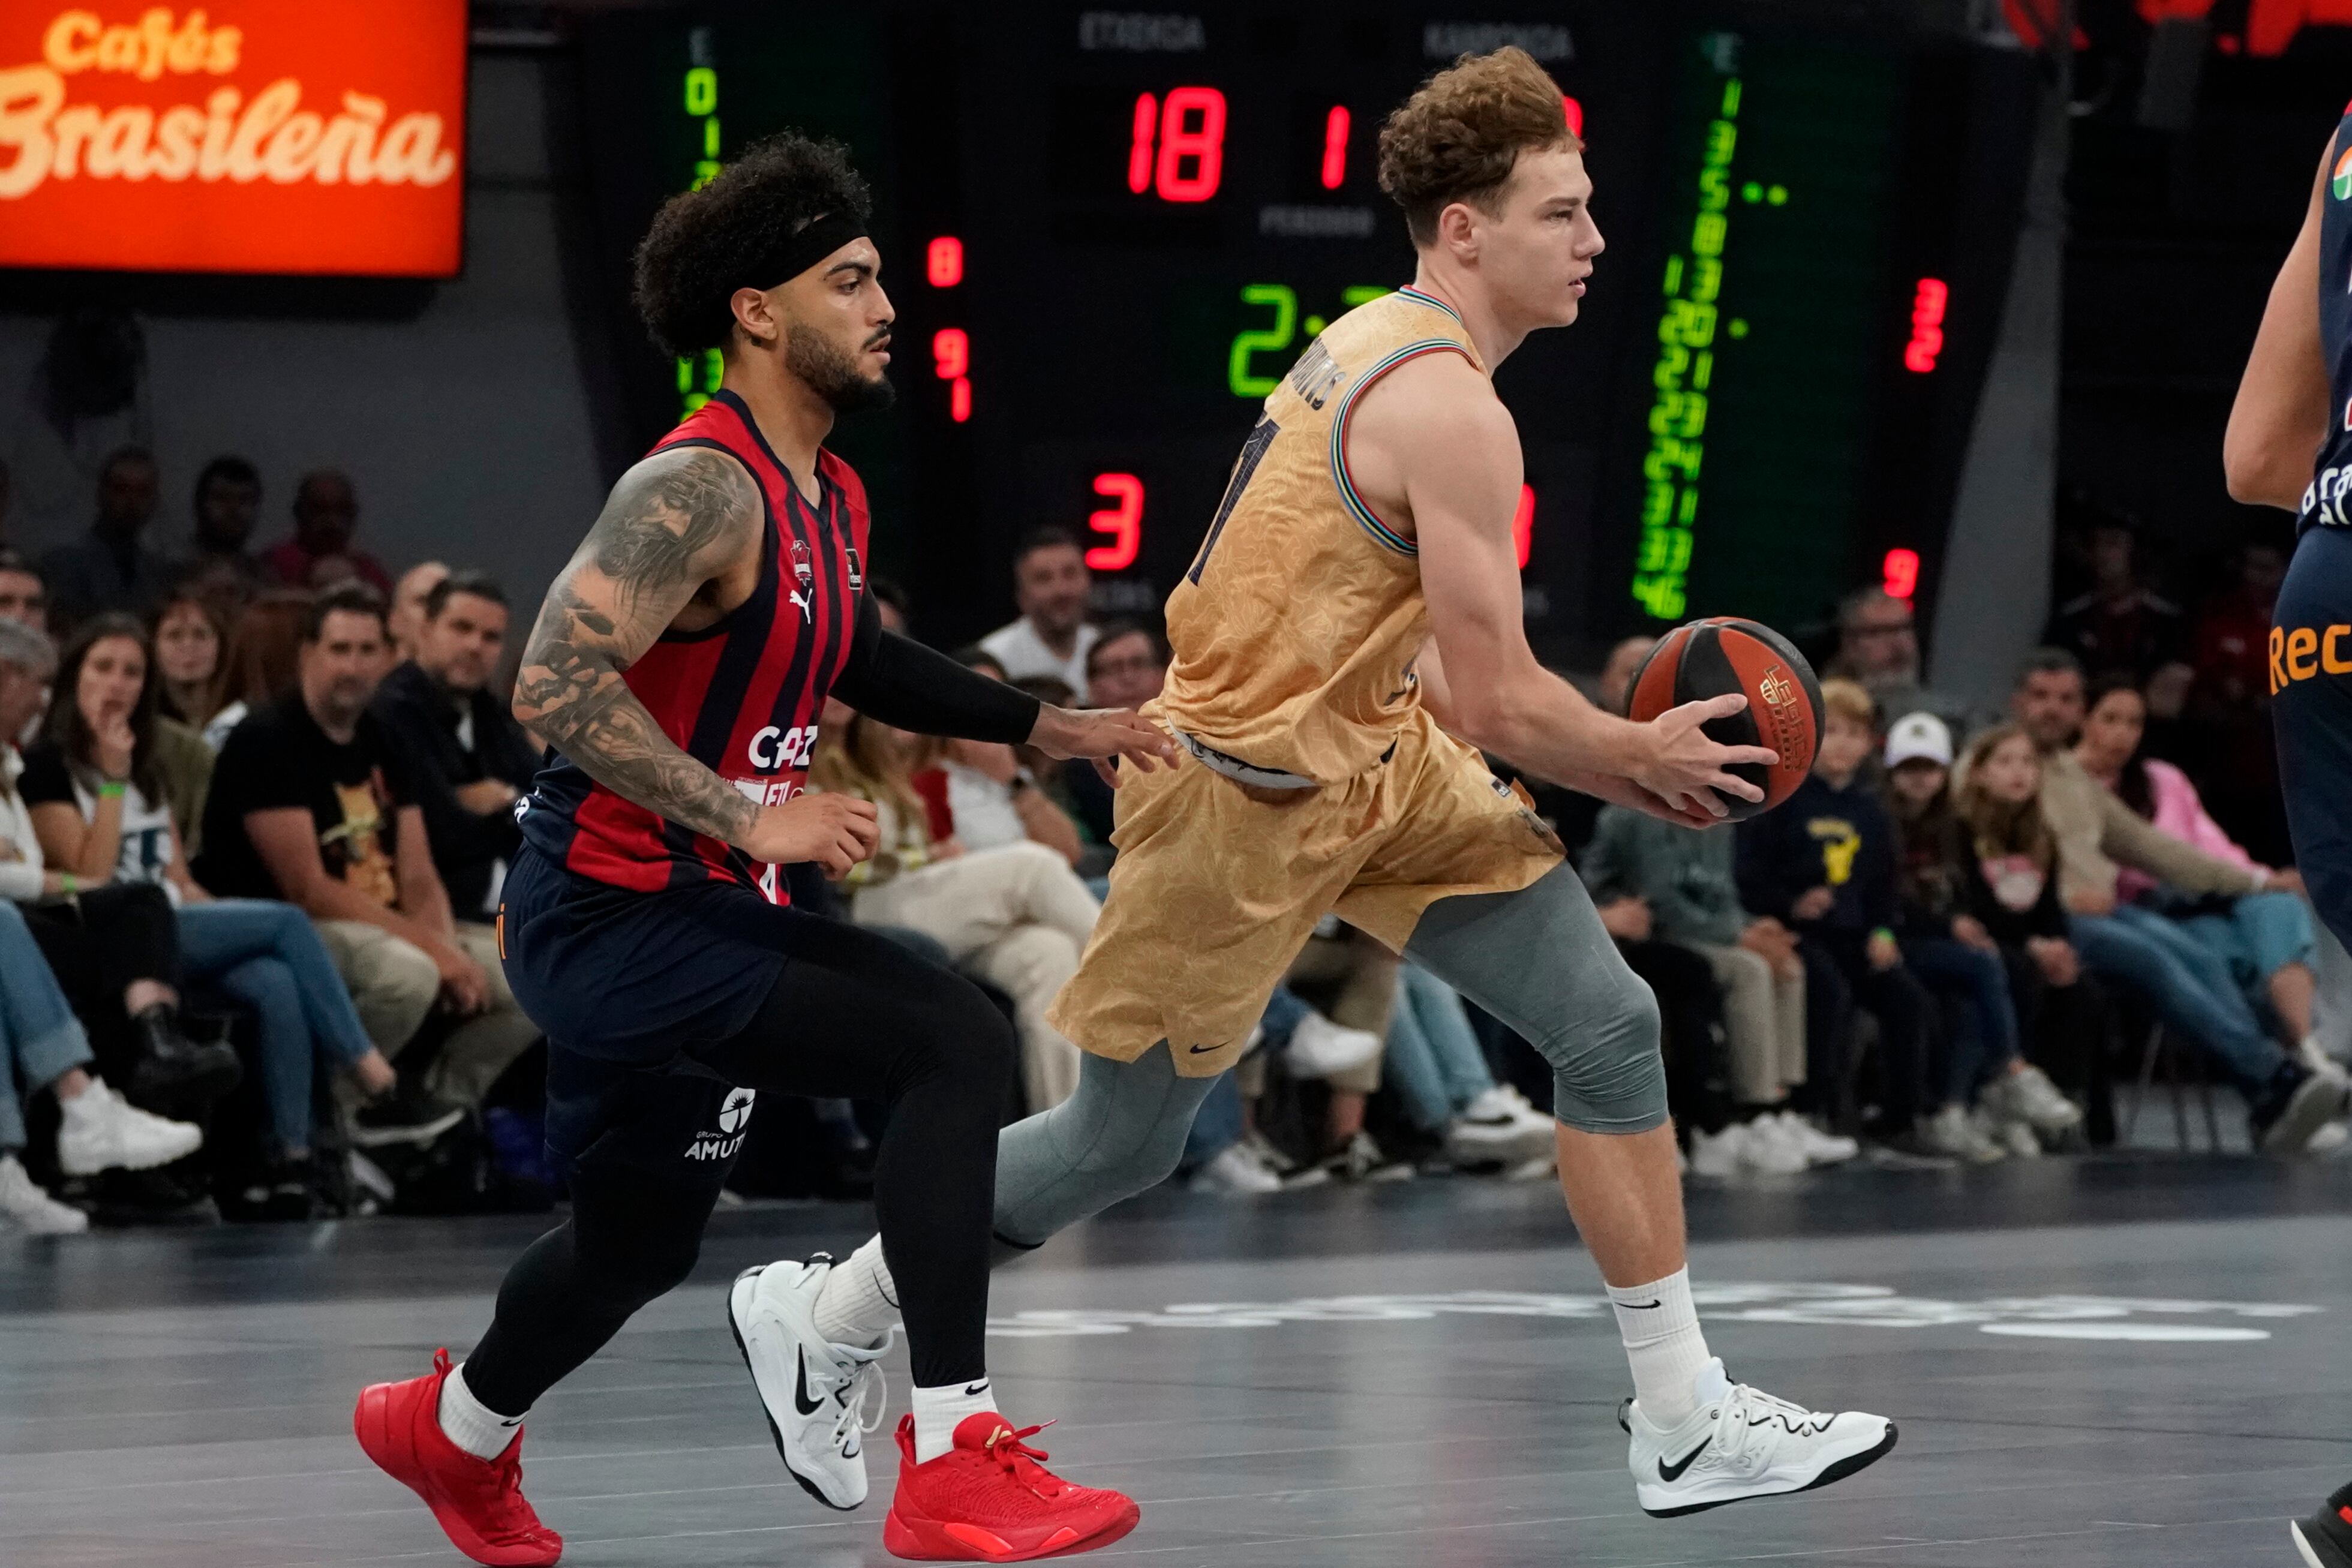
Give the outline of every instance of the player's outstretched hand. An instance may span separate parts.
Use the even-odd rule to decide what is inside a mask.
[[[1174,759],[1175,744],[1165,731],[1130,709],[1072,710],[1047,705],[1042,708],[1028,742],[1050,756],[1063,759],[1082,757],[1095,760],[1097,771],[1115,789],[1119,781],[1109,764],[1123,758],[1145,772]]]
[[[1635,759],[1626,774],[1682,816],[1703,810],[1710,819],[1727,815],[1718,795],[1728,795],[1749,802],[1762,801],[1765,791],[1727,773],[1727,767],[1746,763],[1770,765],[1778,761],[1778,753],[1760,746],[1724,746],[1704,734],[1703,724],[1743,711],[1748,703],[1745,695],[1733,692],[1673,708],[1642,727],[1647,738],[1644,754]]]
[[[762,808],[737,847],[756,861],[775,866],[814,861],[830,879],[838,879],[876,851],[880,838],[877,810],[873,803],[837,793],[803,794],[785,802]]]

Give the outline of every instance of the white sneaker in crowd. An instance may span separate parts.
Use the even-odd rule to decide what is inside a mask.
[[[1995,1118],[1980,1107],[1973,1113],[1973,1119],[1979,1132],[1990,1142],[2000,1147],[2010,1157],[2022,1159],[2040,1159],[2044,1153],[2041,1139],[2034,1126],[2024,1121],[2013,1118]]]
[[[1791,1109],[1784,1109],[1774,1118],[1785,1137],[1793,1141],[1813,1166],[1821,1166],[1843,1163],[1856,1158],[1860,1152],[1860,1143],[1853,1138],[1825,1132]]]
[[[1667,1518],[1695,1513],[1739,1500],[1802,1491],[1832,1484],[1873,1464],[1894,1448],[1898,1435],[1892,1421],[1862,1412],[1816,1413],[1729,1381],[1716,1359],[1696,1379],[1696,1410],[1670,1429],[1653,1425],[1636,1401],[1627,1401],[1619,1420],[1631,1437],[1629,1462],[1641,1508],[1654,1517]]]
[[[1743,1158],[1748,1171],[1758,1174],[1795,1174],[1809,1169],[1812,1163],[1800,1136],[1773,1113],[1756,1116],[1746,1124],[1748,1135]]]
[[[0,1153],[0,1223],[33,1235],[78,1234],[89,1230],[90,1221],[84,1212],[58,1201],[37,1185],[13,1154]]]
[[[2022,1121],[2037,1133],[2054,1142],[2067,1138],[2082,1126],[2084,1117],[2082,1109],[2063,1094],[2039,1068],[2024,1062],[2012,1072],[2000,1075],[1988,1084],[1979,1098],[1981,1108],[1996,1121]]]
[[[1745,1157],[1748,1133],[1747,1125],[1734,1122],[1713,1135],[1695,1128],[1691,1131],[1688,1169],[1692,1174],[1725,1181],[1736,1181],[1748,1172]]]
[[[1917,1131],[1920,1142],[1932,1152],[1979,1164],[1996,1163],[2007,1157],[2006,1150],[1985,1136],[1965,1107],[1949,1103],[1918,1124]]]
[[[1483,1091],[1449,1120],[1443,1135],[1447,1156],[1460,1163],[1493,1162],[1517,1163],[1539,1157],[1555,1147],[1554,1120],[1538,1112],[1515,1092],[1496,1087]]]
[[[1283,1059],[1292,1073],[1300,1078],[1321,1078],[1362,1068],[1380,1057],[1384,1047],[1381,1037],[1368,1031],[1342,1026],[1318,1013],[1310,1012],[1292,1031]]]
[[[2324,1124],[2312,1137],[2303,1152],[2305,1156],[2316,1159],[2334,1159],[2341,1157],[2348,1146],[2352,1146],[2352,1130],[2345,1121],[2339,1120]]]
[[[1203,1163],[1193,1174],[1189,1184],[1192,1191],[1235,1195],[1255,1194],[1282,1191],[1282,1178],[1259,1160],[1246,1143],[1237,1141]]]
[[[81,1096],[61,1101],[62,1119],[58,1137],[58,1163],[64,1173],[83,1177],[111,1168],[143,1170],[167,1164],[196,1151],[204,1142],[203,1130],[192,1124],[165,1120],[134,1107],[94,1075]]]

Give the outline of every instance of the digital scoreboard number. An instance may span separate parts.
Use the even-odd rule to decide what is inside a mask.
[[[1394,105],[1459,52],[1516,42],[1544,60],[1586,142],[1606,248],[1575,329],[1532,336],[1496,377],[1522,433],[1528,479],[1514,518],[1530,636],[1548,658],[1578,662],[1622,633],[1719,611],[1801,628],[1853,584],[1881,575],[1928,595],[2005,273],[2024,157],[1994,132],[2022,87],[1988,51],[1895,33],[1837,36],[1786,29],[1766,6],[1687,5],[1508,5],[1467,20],[1413,6],[1251,5],[1165,13],[889,5],[835,19],[739,10],[603,16],[583,25],[591,99],[612,123],[590,135],[606,255],[624,253],[661,196],[705,179],[749,139],[788,126],[846,140],[877,191],[876,237],[896,307],[898,410],[845,422],[835,442],[876,490],[877,565],[911,587],[925,636],[957,642],[1006,617],[1013,545],[1037,526],[1062,525],[1084,540],[1104,611],[1155,612],[1193,556],[1259,405],[1332,319],[1412,279],[1414,261],[1400,214],[1377,189],[1377,130]],[[717,386],[716,355],[674,362],[630,416],[646,442]],[[650,150],[623,147],[623,131],[651,125]]]

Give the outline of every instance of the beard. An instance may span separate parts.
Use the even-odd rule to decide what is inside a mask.
[[[838,413],[887,409],[895,402],[895,388],[884,374],[866,377],[860,374],[856,357],[846,353],[813,328],[793,321],[786,331],[784,369],[809,385]],[[878,342],[887,331],[869,342]]]

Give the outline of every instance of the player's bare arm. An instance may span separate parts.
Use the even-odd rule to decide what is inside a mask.
[[[2274,281],[2226,428],[2223,453],[2229,492],[2238,501],[2298,510],[2331,417],[2329,380],[2323,354],[2318,310],[2322,202],[2332,137],[2313,184],[2304,224]]]
[[[739,463],[719,452],[692,447],[656,453],[625,473],[574,556],[552,584],[525,648],[513,701],[515,717],[607,788],[673,822],[735,846],[765,863],[817,860],[836,876],[872,851],[876,839],[871,805],[835,795],[803,796],[773,807],[757,805],[672,742],[625,684],[622,674],[668,628],[699,603],[703,616],[722,613],[746,594],[758,568],[764,513],[756,487]]]
[[[1391,526],[1415,537],[1433,640],[1444,648],[1444,723],[1455,733],[1544,777],[1591,789],[1605,777],[1629,781],[1683,817],[1725,814],[1715,791],[1760,800],[1760,791],[1726,772],[1730,764],[1773,760],[1767,749],[1721,746],[1701,732],[1704,721],[1739,710],[1746,700],[1735,695],[1684,706],[1643,725],[1601,712],[1537,660],[1526,639],[1511,519],[1524,471],[1516,427],[1482,374],[1456,355],[1431,354],[1400,366],[1362,396],[1349,432],[1349,466],[1370,505]]]

